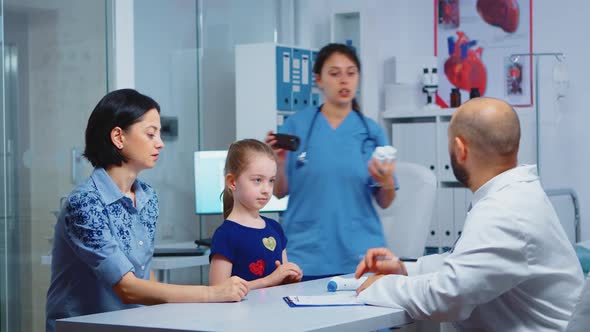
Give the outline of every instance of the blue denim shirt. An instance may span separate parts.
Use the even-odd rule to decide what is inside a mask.
[[[129,197],[125,197],[104,169],[98,167],[86,182],[74,189],[67,198],[55,227],[54,244],[52,254],[51,283],[47,294],[46,313],[46,327],[48,332],[54,331],[56,319],[131,308],[137,306],[123,304],[112,288],[127,273],[131,271],[139,278],[149,279],[150,264],[153,256],[156,222],[159,214],[158,201],[155,191],[148,185],[137,179],[132,186],[136,199],[136,208]]]

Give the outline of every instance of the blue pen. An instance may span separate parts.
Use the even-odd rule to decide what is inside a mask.
[[[376,255],[375,260],[380,261],[392,261],[397,260],[395,261],[410,262],[417,262],[417,259],[415,258],[398,257],[384,256],[380,255],[382,256],[377,256]],[[364,260],[365,258],[365,256],[361,255],[359,257],[360,260]]]

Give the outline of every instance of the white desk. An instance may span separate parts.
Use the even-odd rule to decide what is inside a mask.
[[[57,321],[57,332],[65,332],[84,331],[88,332],[107,331],[127,332],[136,331],[262,331],[372,331],[388,327],[405,325],[413,321],[404,311],[388,308],[368,306],[324,307],[312,308],[308,307],[290,308],[281,297],[292,295],[314,295],[325,294],[328,278],[312,281],[251,291],[244,300],[238,303],[216,303],[166,304],[70,318]]]
[[[209,264],[209,250],[207,250],[203,256],[165,256],[153,257],[151,267],[155,272],[157,280],[161,282],[169,283],[170,279],[170,271],[173,269],[202,266]],[[155,247],[172,248],[192,248],[196,247],[195,242],[183,242],[181,243],[159,244]]]

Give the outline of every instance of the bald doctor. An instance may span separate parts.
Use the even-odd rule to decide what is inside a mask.
[[[516,166],[520,135],[520,125],[517,115],[510,105],[500,100],[488,98],[475,98],[462,105],[453,115],[449,128],[449,147],[453,170],[457,179],[468,187],[474,194],[461,237],[450,253],[443,255],[425,256],[415,265],[416,275],[407,275],[406,268],[412,272],[387,249],[370,249],[357,268],[356,277],[371,271],[375,273],[358,289],[359,297],[365,303],[404,309],[413,318],[419,320],[452,321],[460,331],[562,331],[566,327],[583,284],[583,275],[574,251],[539,181],[535,166]]]

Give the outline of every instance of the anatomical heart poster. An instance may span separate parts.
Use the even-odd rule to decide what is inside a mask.
[[[438,58],[439,86],[437,103],[443,107],[449,107],[451,88],[459,88],[463,101],[468,100],[472,89],[477,89],[480,95],[503,99],[516,106],[532,106],[532,76],[530,56],[512,56],[512,54],[532,53],[532,20],[531,16],[532,0],[435,0],[435,54]]]

